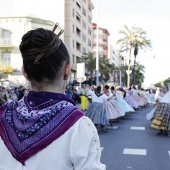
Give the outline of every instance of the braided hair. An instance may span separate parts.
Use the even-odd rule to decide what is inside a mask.
[[[69,55],[66,47],[56,34],[49,30],[46,30],[42,28],[38,28],[38,29],[27,32],[22,38],[22,40],[19,47],[20,49],[23,60],[23,66],[29,80],[28,81],[41,83],[45,80],[52,81],[62,76],[64,64],[68,62],[69,62]]]

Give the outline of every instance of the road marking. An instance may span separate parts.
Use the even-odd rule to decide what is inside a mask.
[[[145,127],[133,127],[129,128],[132,130],[145,130]]]
[[[100,147],[101,149],[101,153],[103,151],[104,147]]]
[[[170,151],[168,151],[169,155],[170,157]]]
[[[124,149],[123,154],[137,155],[147,155],[146,149],[126,149],[128,148]]]

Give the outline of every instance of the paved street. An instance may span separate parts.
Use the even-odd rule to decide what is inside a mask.
[[[156,136],[155,133],[158,132],[150,127],[151,122],[146,119],[146,113],[150,112],[153,106],[149,106],[145,108],[141,108],[134,113],[128,113],[125,118],[118,123],[115,123],[113,129],[108,130],[108,132],[99,132],[101,143],[102,149],[102,156],[101,161],[106,164],[108,170],[129,170],[127,169],[134,170],[170,170],[170,137],[160,136]]]
[[[107,170],[170,170],[170,136],[157,136],[154,134],[158,131],[150,127],[151,123],[150,121],[146,120],[146,114],[152,110],[152,105],[145,108],[141,108],[133,113],[127,113],[124,119],[120,120],[120,122],[115,122],[112,128],[108,127],[108,132],[99,131],[99,135],[102,149],[102,153],[101,162],[107,165]],[[80,105],[77,106],[80,108]]]

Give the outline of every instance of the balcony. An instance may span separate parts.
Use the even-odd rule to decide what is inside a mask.
[[[14,46],[12,42],[12,39],[10,38],[0,38],[0,48],[9,48],[7,47],[11,48],[15,47]]]

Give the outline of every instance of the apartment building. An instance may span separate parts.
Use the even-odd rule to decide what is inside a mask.
[[[108,52],[109,63],[112,64],[113,64],[118,67],[119,66],[123,63],[122,60],[122,59],[119,52],[117,50],[116,51],[112,45],[109,45]]]
[[[10,3],[6,2],[8,1],[3,1],[2,6],[10,8],[10,12],[15,14],[23,12],[23,6],[29,5],[27,9],[26,7],[24,13],[32,13],[37,16],[43,18],[49,18],[47,19],[54,21],[52,22],[57,22],[61,25],[59,26],[64,29],[64,42],[66,45],[68,49],[72,66],[72,72],[70,76],[70,80],[71,82],[76,79],[76,63],[80,61],[84,53],[88,53],[92,52],[92,11],[94,8],[94,4],[93,6],[92,0],[65,0],[51,1],[50,6],[47,0],[42,1],[42,5],[41,3],[39,7],[40,10],[37,10],[31,11],[32,7],[30,9],[30,4],[29,2],[21,1],[19,6],[15,0],[9,0],[12,2]],[[0,14],[5,12],[0,6]],[[36,6],[37,2],[35,2]],[[41,12],[45,10],[45,12]],[[23,31],[20,32],[23,33]]]
[[[22,63],[22,58],[19,49],[19,45],[21,41],[22,36],[27,32],[30,30],[32,30],[38,28],[52,29],[54,25],[54,24],[52,21],[46,20],[41,19],[30,16],[23,17],[21,16],[9,16],[5,17],[0,17],[0,61],[4,63],[4,64],[8,66],[12,66],[15,71],[21,71]],[[57,34],[61,29],[59,26],[55,32]],[[64,35],[61,35],[60,37],[63,41],[64,39]],[[17,74],[18,76],[16,77],[20,76]]]
[[[108,38],[110,34],[109,33],[107,29],[101,28],[99,26],[99,32],[98,30],[99,34],[98,36],[99,38],[99,49],[98,53],[99,51],[99,56],[104,58],[108,60],[109,59],[108,52]],[[95,56],[96,54],[97,46],[96,42],[97,44],[97,24],[95,23],[92,24],[93,28],[93,33],[92,31],[93,36],[93,40],[92,44],[93,50],[93,55]]]
[[[80,62],[82,57],[85,53],[92,53],[92,11],[94,8],[93,4],[91,0],[65,0],[65,32],[64,37],[65,43],[69,48],[72,65],[71,81],[76,79],[76,63]]]

